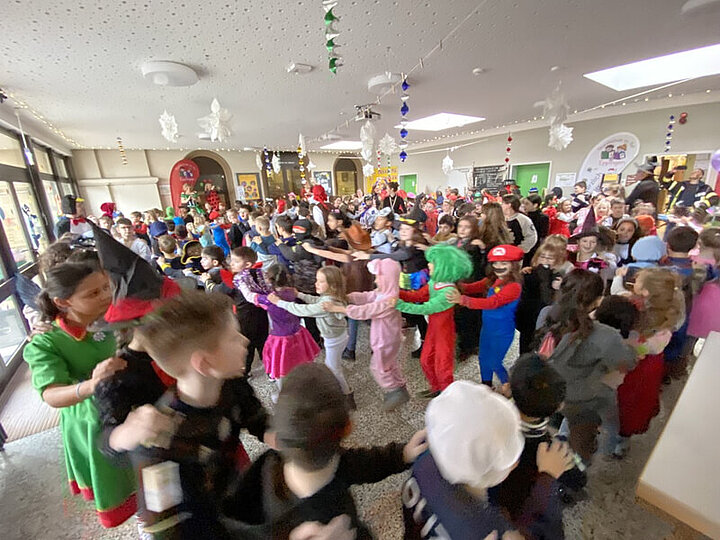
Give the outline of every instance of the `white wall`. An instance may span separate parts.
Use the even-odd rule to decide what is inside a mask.
[[[126,150],[127,164],[123,166],[119,150],[74,150],[72,154],[72,162],[82,195],[87,199],[87,205],[90,213],[100,214],[99,205],[103,202],[116,202],[120,210],[126,213],[136,210],[143,210],[158,206],[162,208],[170,205],[169,177],[173,165],[187,156],[191,152],[176,150]],[[226,161],[232,172],[232,184],[237,173],[257,173],[256,152],[244,152],[216,151],[215,153]],[[316,166],[316,171],[333,171],[333,165],[338,156],[337,154],[309,152],[309,158]]]
[[[634,133],[640,139],[640,149],[636,162],[642,160],[644,154],[663,154],[669,114],[674,114],[677,118],[681,112],[688,112],[688,122],[683,125],[676,123],[672,143],[672,153],[679,153],[700,151],[711,152],[720,148],[720,102],[637,113],[572,123],[574,140],[564,151],[557,151],[548,147],[548,128],[543,128],[513,133],[511,157],[513,164],[544,162],[550,161],[550,188],[554,181],[555,174],[561,172],[577,172],[588,152],[602,139],[617,132],[626,131]],[[451,155],[455,168],[500,164],[504,163],[507,133],[488,138],[477,144],[456,150]],[[419,189],[444,187],[449,183],[440,166],[446,151],[410,156],[406,162],[399,164],[399,174],[417,173]],[[448,146],[452,146],[453,142],[444,142]],[[634,173],[630,168],[625,173]]]

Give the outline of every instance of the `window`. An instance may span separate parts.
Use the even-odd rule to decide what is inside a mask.
[[[21,315],[14,297],[10,296],[0,303],[0,360],[4,366],[9,365],[10,361],[17,350],[24,342],[27,334]]]
[[[47,180],[43,180],[42,182],[49,207],[52,213],[52,219],[53,225],[58,222],[59,217],[63,215],[61,203],[61,197],[57,183]]]
[[[27,231],[31,239],[33,249],[37,251],[43,251],[49,244],[48,240],[45,233],[42,217],[37,201],[32,191],[31,185],[26,183],[14,183],[14,186]]]
[[[12,136],[0,132],[0,164],[12,166],[21,168],[25,168],[24,158],[21,146],[19,140]]]
[[[52,175],[53,173],[50,161],[50,157],[46,149],[38,146],[34,146],[34,154],[40,174],[41,173]]]
[[[67,169],[66,160],[67,158],[56,154],[54,155],[57,172],[59,177],[65,178],[69,178],[69,174]]]
[[[61,192],[61,196],[69,195],[73,195],[77,196],[77,194],[75,188],[73,184],[69,182],[62,181],[59,183],[59,187]]]
[[[0,182],[0,218],[14,259],[18,267],[22,267],[33,262],[33,258],[31,250],[24,232],[23,219],[14,201],[10,183],[6,182]]]

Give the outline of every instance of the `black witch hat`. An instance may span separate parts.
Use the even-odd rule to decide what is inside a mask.
[[[106,232],[92,224],[96,248],[103,268],[109,275],[113,284],[113,302],[105,316],[106,322],[116,322],[136,319],[145,315],[154,309],[156,301],[172,296],[180,292],[179,285],[163,275],[149,263],[124,245],[114,239]]]

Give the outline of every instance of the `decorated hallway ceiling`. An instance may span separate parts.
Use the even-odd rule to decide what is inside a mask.
[[[4,3],[0,26],[0,87],[30,106],[80,147],[113,147],[120,136],[126,148],[232,148],[259,147],[295,149],[299,131],[306,136],[309,151],[324,145],[317,138],[337,127],[342,139],[358,141],[361,124],[354,122],[355,106],[374,102],[378,98],[367,90],[368,79],[383,72],[406,73],[442,41],[441,47],[408,76],[412,95],[409,121],[442,112],[485,117],[485,122],[435,133],[409,129],[409,147],[429,137],[509,124],[543,114],[534,104],[546,98],[561,80],[571,113],[638,92],[616,92],[581,76],[585,73],[664,54],[719,42],[720,9],[680,15],[681,0],[623,1],[548,0],[544,2],[456,0],[339,0],[333,12],[337,16],[334,54],[342,58],[342,67],[330,73],[322,0],[260,0],[198,2],[187,0],[128,0],[112,3],[101,0],[59,0],[52,2],[10,0]],[[149,61],[175,61],[195,69],[200,81],[188,87],[158,87],[142,77],[141,65]],[[198,139],[198,119],[206,116],[215,97],[230,114],[229,135],[223,142]],[[400,88],[372,108],[383,116],[375,121],[377,134],[398,132]],[[711,76],[674,86],[670,92],[705,96],[708,89],[720,98],[720,76]],[[165,110],[174,116],[178,126],[178,142],[167,142],[157,122]],[[292,62],[314,66],[308,74],[287,73]],[[668,96],[667,88],[646,97]]]

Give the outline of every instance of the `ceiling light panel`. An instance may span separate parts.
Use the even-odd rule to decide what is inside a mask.
[[[696,49],[674,53],[585,74],[583,76],[617,91],[621,91],[689,79],[720,74],[720,43]]]
[[[477,117],[443,112],[416,120],[408,122],[405,127],[410,130],[427,131],[440,131],[451,128],[460,127],[485,120],[485,117]],[[396,128],[400,128],[399,124]]]

